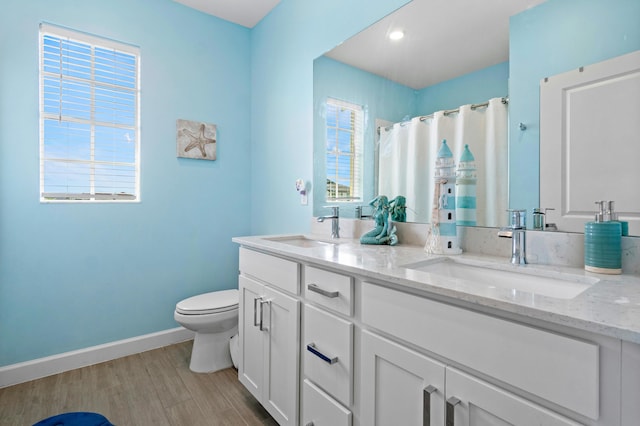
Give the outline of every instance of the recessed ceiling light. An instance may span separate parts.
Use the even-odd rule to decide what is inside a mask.
[[[394,40],[399,40],[403,38],[404,36],[404,32],[401,30],[395,30],[389,33],[389,39]]]

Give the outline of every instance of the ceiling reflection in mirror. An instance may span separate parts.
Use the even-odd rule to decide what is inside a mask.
[[[486,107],[472,109],[472,105],[485,104],[491,99],[499,99],[508,97],[509,17],[543,1],[515,1],[495,0],[484,2],[470,2],[462,0],[415,0],[343,43],[314,62],[314,211],[316,215],[324,214],[322,206],[333,203],[325,197],[326,174],[325,129],[324,103],[329,97],[362,105],[366,112],[364,139],[362,178],[364,185],[362,198],[344,204],[341,214],[348,215],[347,211],[367,202],[378,194],[378,189],[393,191],[394,185],[385,185],[401,175],[403,181],[421,173],[423,179],[413,184],[397,187],[402,193],[385,193],[388,197],[407,196],[408,221],[430,222],[433,182],[432,173],[437,147],[446,138],[454,147],[454,156],[461,157],[466,140],[449,132],[434,130],[438,121],[451,121],[447,126],[455,130],[458,117],[474,112],[486,115]],[[476,224],[482,226],[501,226],[502,217],[494,214],[496,210],[504,211],[507,206],[507,119],[497,119],[505,142],[489,148],[474,135],[485,133],[486,125],[467,131],[472,151],[476,152],[482,187],[496,189],[478,204]],[[389,126],[383,136],[393,133],[402,133],[410,127],[411,119],[426,115],[434,116],[418,122],[415,128],[418,133],[434,134],[426,156],[419,152],[407,152],[393,161],[382,161],[385,154],[378,146],[378,125]],[[485,161],[485,150],[494,152],[499,147],[498,160]],[[389,40],[388,35],[397,29],[405,35],[401,40]]]

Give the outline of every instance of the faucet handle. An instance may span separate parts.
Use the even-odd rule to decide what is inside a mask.
[[[547,219],[548,211],[552,211],[556,208],[534,208],[532,213],[533,215],[533,230],[545,230],[547,227],[546,221]],[[556,226],[550,223],[549,226]]]
[[[327,206],[323,206],[323,208],[328,208],[332,209],[332,215],[337,217],[338,215],[339,217],[339,206],[333,206],[329,205]]]
[[[365,207],[369,207],[366,205],[355,206],[355,214],[357,219],[361,219],[370,218],[373,216],[371,215],[365,215],[363,214],[363,210]]]
[[[558,229],[556,224],[547,221],[544,225],[544,229],[542,230],[551,231],[557,231]],[[556,209],[554,208],[544,208],[545,214],[545,215],[549,214],[546,212],[550,211],[554,211]]]
[[[541,211],[544,209],[540,208],[534,208],[532,212],[533,218],[533,229],[536,230],[544,230],[545,224],[544,226],[546,212]]]
[[[508,209],[509,215],[509,227],[513,229],[519,228],[524,229],[526,228],[526,210],[522,209]]]

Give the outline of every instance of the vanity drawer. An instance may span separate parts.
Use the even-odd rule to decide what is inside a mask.
[[[303,385],[303,402],[302,425],[325,426],[351,426],[352,422],[352,416],[351,412],[305,378]]]
[[[239,253],[239,268],[241,273],[252,276],[268,284],[294,294],[299,294],[299,289],[298,285],[299,279],[299,265],[294,262],[241,247]]]
[[[342,403],[348,406],[352,403],[353,347],[353,324],[306,303],[304,311],[304,330],[303,334],[304,368],[305,376]]]
[[[442,303],[369,283],[362,283],[362,319],[364,323],[396,337],[412,343],[475,370],[593,419],[597,419],[599,415],[599,346],[595,344]]]
[[[305,265],[304,270],[304,276],[303,291],[306,299],[327,308],[348,316],[352,316],[353,312],[353,278],[351,277]]]

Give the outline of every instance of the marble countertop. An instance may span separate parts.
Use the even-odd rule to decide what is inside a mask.
[[[561,277],[590,283],[587,289],[572,299],[562,299],[519,290],[513,290],[478,284],[467,280],[450,278],[405,267],[440,256],[428,255],[421,246],[411,245],[383,246],[361,245],[357,240],[339,239],[337,244],[325,244],[312,247],[301,247],[277,240],[280,236],[250,236],[233,238],[233,241],[243,246],[354,275],[367,279],[386,282],[419,293],[455,303],[471,304],[486,311],[533,319],[596,333],[640,344],[640,275],[603,275],[586,272],[581,268],[562,266],[530,265],[518,266],[511,265],[506,257],[500,257],[469,253],[465,253],[453,257],[462,261],[509,271]],[[327,240],[319,236],[308,236],[317,240]]]

